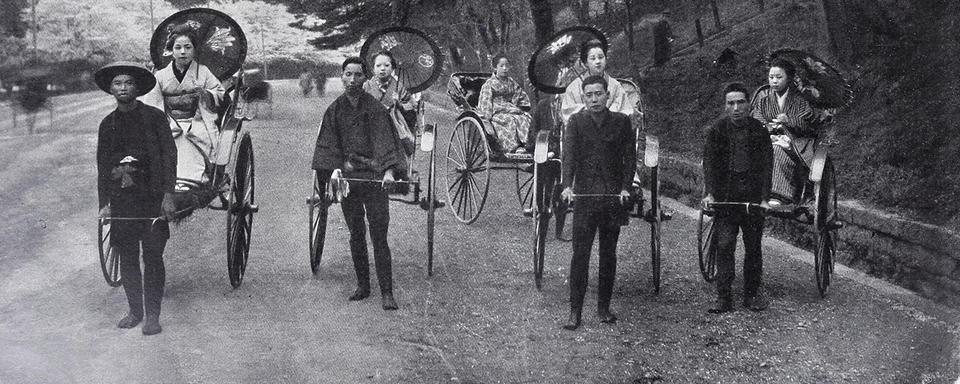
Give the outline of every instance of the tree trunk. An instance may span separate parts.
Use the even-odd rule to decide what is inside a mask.
[[[552,11],[551,5],[549,0],[528,0],[534,25],[537,43],[538,47],[544,45],[555,31],[554,22],[554,17]]]
[[[573,0],[573,4],[572,6],[579,23],[583,25],[589,24],[589,10],[590,0]],[[549,0],[538,0],[545,3],[549,3]],[[532,2],[539,1],[537,0],[529,0]]]
[[[633,17],[632,6],[633,0],[625,0],[626,22],[626,33],[628,42],[628,46],[631,57],[636,50],[635,48],[634,33],[634,22]]]
[[[868,54],[874,41],[880,38],[898,39],[902,36],[899,26],[889,18],[885,10],[877,0],[821,0],[825,16],[830,45],[834,55],[843,63],[852,64],[858,63]]]
[[[720,21],[719,10],[717,2],[717,0],[711,0],[710,2],[714,19],[716,28],[718,32],[722,29],[722,25]]]

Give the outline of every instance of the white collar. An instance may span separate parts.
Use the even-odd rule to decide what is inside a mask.
[[[778,105],[781,110],[785,107],[785,102],[790,92],[789,88],[782,94],[784,95],[776,95],[776,91],[774,91],[774,92],[777,97]]]

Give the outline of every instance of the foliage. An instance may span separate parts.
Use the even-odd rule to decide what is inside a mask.
[[[0,39],[7,37],[23,38],[28,27],[26,21],[23,19],[21,11],[27,8],[28,4],[27,0],[0,0]]]
[[[319,34],[312,32],[305,32],[289,24],[297,21],[296,17],[287,11],[286,7],[276,4],[269,4],[262,1],[242,1],[240,2],[210,2],[207,7],[219,10],[229,15],[236,20],[246,35],[248,44],[248,59],[261,62],[281,58],[308,58],[318,61],[322,59],[329,61],[335,60],[333,55],[322,55],[312,46],[306,42]]]

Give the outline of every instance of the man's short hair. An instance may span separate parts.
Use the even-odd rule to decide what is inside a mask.
[[[367,73],[365,62],[359,57],[355,56],[351,56],[346,58],[343,62],[341,68],[342,71],[345,71],[346,67],[350,64],[360,64],[363,74],[366,75]]]
[[[607,82],[603,75],[590,75],[583,80],[581,85],[581,89],[584,90],[587,85],[594,84],[601,84],[606,92],[607,90]]]
[[[741,82],[732,82],[724,85],[722,88],[721,98],[725,100],[727,94],[734,92],[742,92],[745,98],[749,99],[750,95],[745,85]]]

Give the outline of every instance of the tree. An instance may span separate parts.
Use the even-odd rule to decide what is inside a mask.
[[[310,44],[320,49],[335,49],[357,43],[360,36],[365,35],[378,27],[384,27],[394,24],[393,16],[404,16],[400,21],[404,21],[410,14],[409,10],[410,0],[373,0],[362,2],[344,2],[333,0],[302,1],[296,0],[280,0],[275,2],[286,4],[289,11],[295,15],[297,19],[290,25],[312,32],[319,32],[319,36],[309,40]],[[382,10],[394,10],[386,13]]]
[[[242,1],[230,3],[210,3],[208,7],[219,10],[227,14],[237,22],[246,35],[248,46],[248,58],[261,62],[284,57],[310,57],[314,59],[320,59],[320,53],[307,42],[317,37],[317,33],[303,31],[290,25],[298,21],[297,17],[287,11],[286,7],[276,4],[269,4],[262,1]]]
[[[866,56],[872,45],[878,40],[898,40],[902,34],[900,27],[895,23],[886,10],[877,0],[821,0],[825,16],[832,51],[842,62],[850,64],[859,63]],[[929,4],[942,2],[941,1],[918,1],[914,3],[925,3]]]
[[[529,5],[531,12],[536,36],[537,46],[541,46],[546,43],[555,31],[553,11],[550,2],[546,0],[529,0]]]
[[[26,22],[22,19],[22,12],[28,5],[27,0],[0,0],[0,38],[7,37],[23,38],[28,27]]]
[[[39,28],[37,32],[38,46],[41,61],[61,61],[92,58],[104,61],[122,59],[144,61],[149,60],[149,43],[153,32],[150,28],[150,11],[149,4],[141,0],[62,0],[58,1],[39,1],[36,9]],[[164,1],[155,0],[153,10],[155,17],[159,20],[175,12],[174,8]]]

